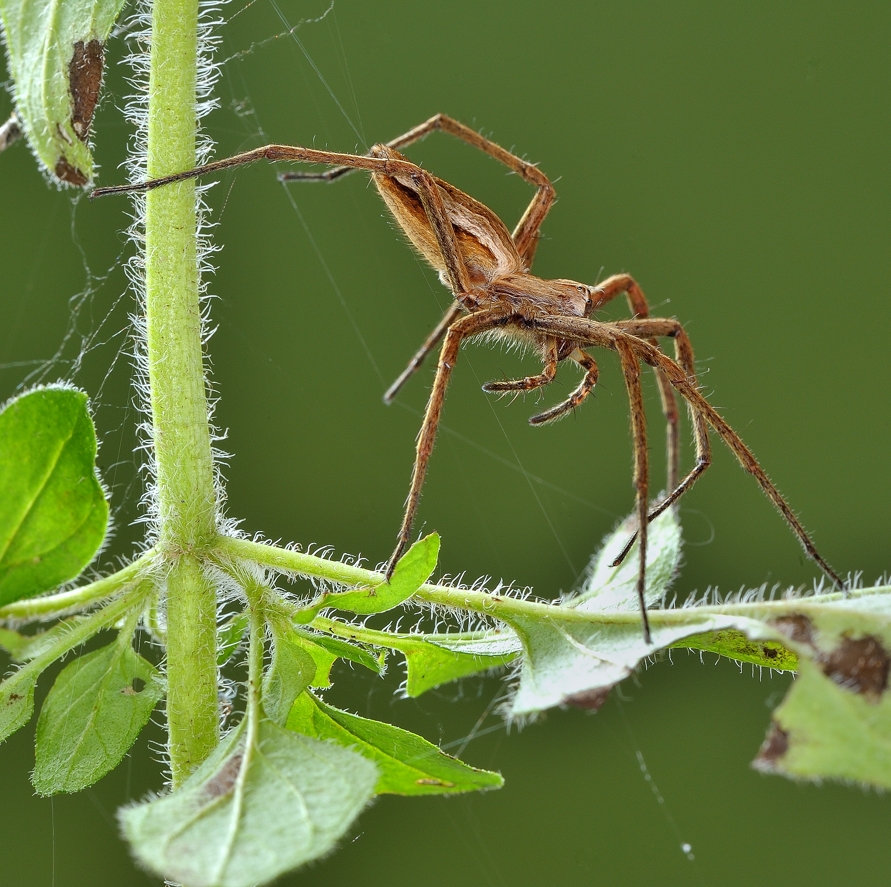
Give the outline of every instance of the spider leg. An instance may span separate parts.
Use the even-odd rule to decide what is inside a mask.
[[[765,494],[780,513],[798,539],[806,553],[839,588],[844,588],[844,583],[835,571],[819,553],[810,537],[784,498],[739,436],[702,395],[681,366],[648,342],[610,325],[575,317],[538,318],[533,324],[541,333],[549,333],[584,344],[604,346],[616,351],[618,339],[625,339],[641,360],[664,373],[672,386],[721,438],[744,469],[753,476]]]
[[[661,373],[656,373],[662,407],[666,422],[667,482],[665,487],[669,490],[675,489],[678,485],[680,457],[679,434],[679,414],[677,402],[673,389],[667,378]],[[639,319],[649,318],[649,307],[648,302],[640,286],[633,277],[627,274],[616,274],[603,281],[595,290],[600,295],[591,310],[596,310],[624,292],[633,316]],[[643,335],[652,345],[657,346],[657,342],[651,337],[658,334]]]
[[[696,386],[695,364],[692,346],[688,336],[679,321],[672,319],[642,319],[629,321],[620,321],[611,325],[636,337],[646,339],[651,342],[653,336],[673,338],[675,343],[675,360],[685,372],[689,381]],[[646,520],[650,522],[660,515],[690,489],[698,478],[711,465],[711,449],[707,423],[703,415],[688,404],[693,429],[696,452],[696,462],[691,470],[668,494],[662,501],[652,508]],[[628,554],[636,537],[635,531],[611,565],[618,566]],[[659,373],[658,378],[667,380],[663,373]]]
[[[412,471],[411,483],[396,547],[387,563],[386,576],[389,580],[401,555],[408,547],[429,460],[434,443],[447,386],[459,352],[459,348],[463,339],[499,325],[509,317],[502,311],[494,310],[467,315],[455,321],[445,335],[435,378],[416,445],[416,456]]]
[[[440,341],[449,327],[462,313],[464,309],[459,303],[454,303],[447,311],[435,328],[427,337],[406,368],[386,391],[383,398],[386,404],[390,404],[406,382],[421,366],[426,358]]]
[[[651,635],[645,600],[648,493],[648,458],[645,414],[641,384],[639,359],[631,345],[627,340],[620,338],[616,340],[616,349],[619,354],[629,397],[634,456],[634,482],[636,494],[636,509],[638,521],[639,555],[639,566],[637,584],[637,591],[643,623],[644,638],[647,644],[651,643]]]
[[[405,133],[386,143],[389,148],[401,150],[422,139],[435,130],[446,132],[494,158],[522,177],[526,181],[536,187],[536,193],[513,232],[512,237],[519,253],[527,268],[531,266],[543,222],[555,199],[556,193],[549,179],[536,166],[525,161],[469,127],[444,114],[438,114]],[[331,181],[347,174],[357,167],[350,165],[345,165],[321,172],[302,172],[286,173],[279,177],[284,181],[300,180]]]
[[[557,372],[558,356],[557,340],[548,336],[546,347],[546,354],[542,373],[534,376],[529,376],[519,379],[490,381],[482,386],[482,390],[488,393],[521,392],[530,391],[548,384],[553,380]]]
[[[599,373],[595,359],[577,347],[569,357],[583,368],[586,372],[581,382],[575,390],[563,401],[543,412],[533,416],[528,420],[531,425],[538,426],[554,422],[562,418],[581,404],[596,385]]]

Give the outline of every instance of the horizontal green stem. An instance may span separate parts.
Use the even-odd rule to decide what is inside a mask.
[[[63,615],[83,609],[96,602],[112,596],[128,585],[138,582],[150,566],[155,554],[154,549],[149,549],[134,561],[117,572],[75,589],[47,596],[13,602],[0,608],[0,620],[9,619],[32,619]]]
[[[556,615],[563,621],[586,623],[597,621],[607,624],[640,624],[641,618],[639,610],[577,611],[570,607],[543,601],[525,600],[487,592],[428,583],[420,587],[413,600],[487,615],[509,622],[511,618],[524,616],[542,619]],[[226,557],[251,561],[267,567],[348,585],[378,584],[386,579],[381,573],[266,543],[223,537],[217,543],[217,551]],[[755,619],[766,619],[787,612],[792,608],[802,608],[844,599],[845,592],[833,592],[827,594],[745,603],[732,603],[647,611],[651,624],[672,625],[694,624],[702,617],[718,614],[743,616]],[[847,595],[852,598],[891,591],[891,587],[877,587],[850,591]]]
[[[113,625],[123,616],[141,606],[150,592],[137,589],[133,594],[126,594],[99,610],[86,617],[74,621],[68,630],[54,638],[53,642],[49,644],[23,666],[21,671],[29,671],[42,672],[47,666],[94,636],[100,631]]]

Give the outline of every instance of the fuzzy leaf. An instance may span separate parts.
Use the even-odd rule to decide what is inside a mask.
[[[524,653],[519,686],[511,708],[511,716],[534,714],[553,706],[567,704],[595,708],[612,686],[630,675],[644,658],[689,636],[729,629],[744,631],[752,639],[775,638],[775,634],[756,621],[734,616],[690,612],[689,619],[679,624],[660,624],[657,611],[651,612],[652,645],[645,642],[638,617],[618,621],[614,613],[575,613],[567,607],[566,613],[552,612],[542,619],[528,616],[512,616],[509,621],[523,643]]]
[[[565,603],[578,609],[604,611],[614,609],[636,609],[639,605],[637,591],[638,557],[636,544],[618,567],[611,567],[612,562],[621,551],[636,527],[636,520],[632,516],[624,521],[605,540],[599,552],[592,559],[581,593]],[[649,606],[660,600],[668,589],[680,565],[682,544],[680,523],[675,509],[670,508],[650,523],[648,528],[646,600]]]
[[[255,740],[244,726],[237,728],[179,789],[163,797],[123,809],[120,816],[124,832],[140,862],[160,876],[195,887],[255,887],[328,852],[343,835],[371,797],[378,777],[376,766],[356,752],[285,730],[267,719],[260,720]]]
[[[36,763],[31,782],[40,795],[78,791],[94,783],[118,765],[148,720],[162,693],[159,672],[135,652],[127,638],[75,659],[60,673],[42,708],[37,727]]]
[[[437,563],[440,544],[439,534],[433,533],[416,542],[398,562],[390,581],[373,586],[360,588],[338,593],[325,593],[310,606],[298,612],[295,617],[298,622],[309,623],[325,608],[336,608],[364,615],[369,615],[384,612],[394,608],[409,599],[431,575]]]
[[[88,144],[90,126],[100,91],[103,68],[103,46],[124,4],[123,0],[67,0],[55,4],[35,0],[0,0],[0,8],[17,112],[31,147],[41,163],[56,181],[77,186],[87,185],[93,176],[93,161]]]
[[[272,660],[263,680],[262,699],[265,712],[277,725],[284,726],[294,701],[310,684],[314,680],[316,673],[316,662],[300,643],[295,643],[291,640],[293,633],[286,634],[275,632]]]
[[[416,795],[455,793],[501,787],[503,780],[499,774],[473,768],[446,754],[420,736],[389,724],[360,717],[330,706],[309,693],[304,693],[296,701],[287,722],[288,729],[320,739],[329,739],[358,751],[377,765],[379,776],[375,792]]]
[[[75,577],[88,565],[102,545],[108,522],[108,505],[95,471],[96,436],[88,410],[86,394],[67,388],[36,389],[8,403],[0,415],[0,605],[35,596]]]

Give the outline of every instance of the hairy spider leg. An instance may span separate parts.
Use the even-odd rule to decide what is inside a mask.
[[[446,332],[433,385],[416,445],[416,456],[412,471],[410,488],[396,547],[387,565],[386,575],[389,580],[400,557],[410,543],[411,533],[417,510],[429,460],[434,444],[445,395],[452,371],[457,360],[462,340],[502,325],[510,319],[510,315],[499,309],[492,309],[467,315],[457,320]]]
[[[677,402],[673,389],[665,376],[657,370],[656,375],[663,412],[666,422],[666,451],[667,475],[666,490],[674,490],[678,485],[680,463],[679,414]],[[633,277],[625,273],[613,275],[605,280],[595,288],[601,297],[593,304],[591,311],[595,311],[619,295],[624,294],[634,317],[644,319],[650,316],[648,302],[640,286]],[[646,337],[654,347],[659,344],[652,338]]]
[[[539,414],[530,417],[529,423],[534,426],[546,424],[556,421],[562,418],[581,404],[596,385],[599,373],[595,359],[577,347],[568,357],[575,362],[585,370],[585,374],[576,389],[563,401]]]
[[[533,390],[549,384],[556,377],[558,361],[558,344],[555,338],[549,337],[546,342],[545,358],[542,372],[537,375],[514,379],[490,381],[482,386],[482,390],[488,393],[523,392]]]
[[[653,336],[674,338],[676,361],[687,374],[688,380],[696,387],[695,364],[692,346],[684,327],[675,319],[646,319],[614,322],[614,326],[629,334],[653,343]],[[711,465],[711,447],[708,431],[708,425],[703,415],[688,404],[694,435],[696,460],[693,468],[669,493],[662,501],[652,508],[647,518],[648,523],[656,518],[688,491],[699,477]],[[637,535],[635,531],[611,565],[615,567],[621,564],[629,552]],[[670,384],[664,374],[660,372],[659,378],[666,379],[666,383]]]
[[[460,303],[456,302],[449,307],[440,321],[434,329],[428,336],[413,357],[405,369],[387,390],[383,397],[384,402],[389,405],[410,377],[420,368],[427,357],[437,346],[447,330],[458,317],[463,313],[464,309]]]
[[[635,490],[639,545],[639,563],[637,585],[637,592],[643,623],[644,640],[648,644],[652,643],[645,594],[646,573],[648,490],[649,474],[646,420],[642,390],[639,359],[628,341],[618,337],[614,342],[620,358],[629,399],[634,465],[633,479]]]
[[[844,582],[817,550],[810,537],[782,495],[766,474],[754,456],[738,435],[702,395],[682,367],[649,342],[630,334],[616,325],[599,323],[590,319],[561,316],[557,317],[542,317],[530,322],[531,326],[545,334],[553,334],[584,345],[595,345],[616,350],[616,340],[621,338],[627,341],[640,359],[649,365],[662,371],[674,388],[696,412],[700,413],[733,453],[744,470],[753,475],[762,490],[780,513],[798,539],[806,553],[839,588],[844,588]]]

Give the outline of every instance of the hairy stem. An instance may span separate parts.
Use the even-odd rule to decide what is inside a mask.
[[[555,615],[565,622],[590,623],[594,617],[604,624],[639,624],[642,618],[639,610],[607,610],[595,613],[585,610],[575,610],[560,604],[432,583],[424,583],[418,590],[412,600],[490,616],[509,622],[512,616],[544,619]],[[250,540],[221,537],[216,550],[225,558],[250,561],[277,570],[313,577],[347,585],[377,585],[385,580],[384,574],[341,562]],[[715,614],[730,614],[765,620],[786,613],[829,602],[888,592],[888,586],[872,588],[748,602],[733,602],[684,608],[648,609],[649,620],[654,625],[694,625],[704,617]],[[318,616],[310,625],[332,631],[330,620]]]
[[[29,619],[53,618],[82,610],[97,602],[116,594],[127,585],[138,583],[145,572],[149,569],[155,553],[154,549],[149,549],[133,562],[109,576],[103,577],[81,587],[51,595],[16,601],[0,607],[0,619]]]
[[[146,195],[146,344],[151,400],[153,447],[157,475],[158,549],[170,564],[167,575],[168,623],[168,709],[170,765],[174,784],[180,783],[216,747],[218,730],[215,634],[216,592],[202,570],[202,556],[216,536],[217,504],[202,346],[199,265],[197,250],[197,201],[194,182],[182,182]],[[198,18],[198,0],[157,0],[153,3],[149,95],[147,175],[155,177],[193,167],[196,163]]]

